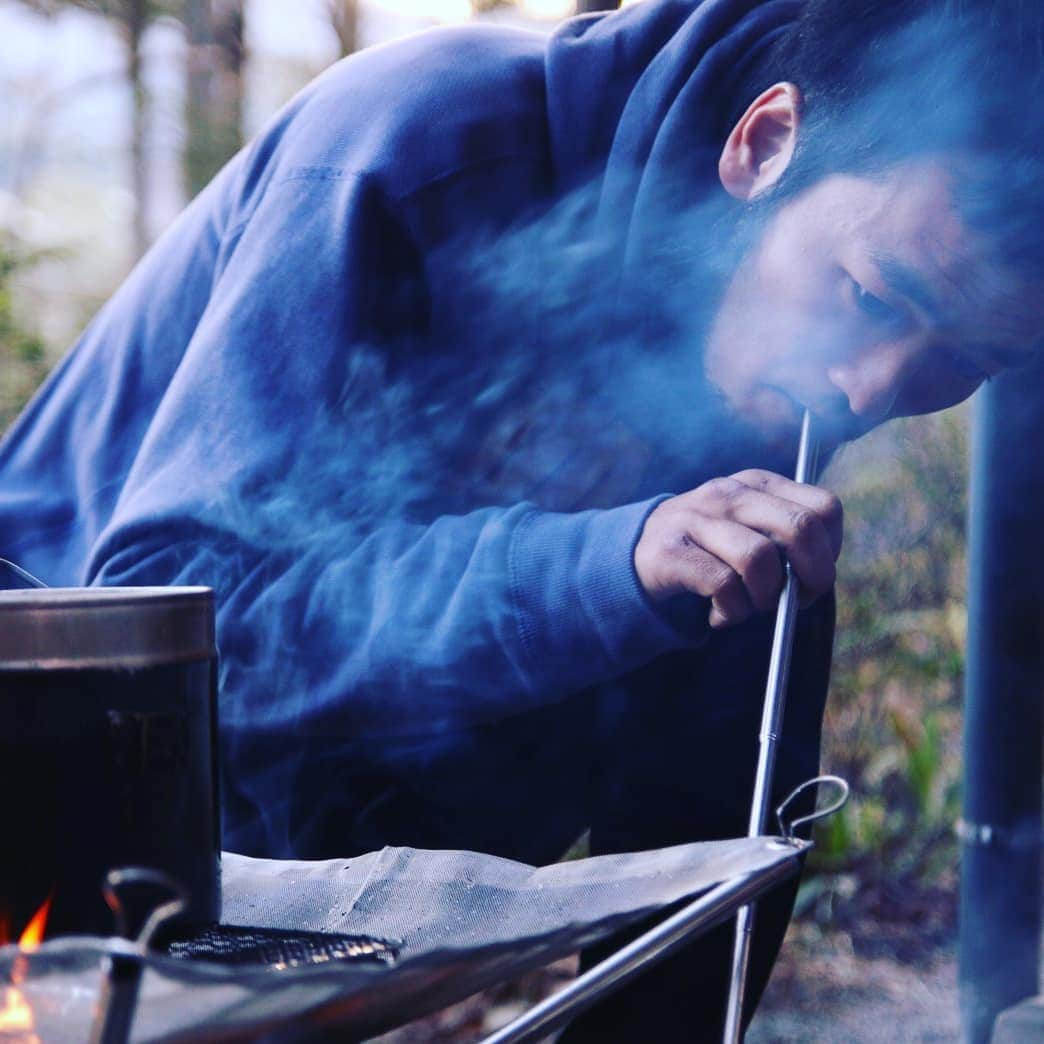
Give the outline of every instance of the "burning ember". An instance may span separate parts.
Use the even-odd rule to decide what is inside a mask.
[[[13,965],[10,985],[4,988],[0,1005],[0,1037],[16,1039],[23,1044],[41,1044],[40,1039],[34,1032],[34,1021],[31,1007],[19,987],[26,977],[27,967],[25,960],[17,959]],[[38,948],[43,939],[53,896],[49,896],[33,916],[19,937],[17,946],[24,953],[30,953]],[[6,912],[0,912],[0,945],[7,944],[12,936],[10,919]]]

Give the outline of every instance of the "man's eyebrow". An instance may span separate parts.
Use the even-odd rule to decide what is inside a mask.
[[[912,268],[896,258],[887,255],[873,254],[872,259],[878,269],[883,280],[892,292],[905,297],[914,304],[937,325],[945,325],[947,320],[946,314],[926,280]]]

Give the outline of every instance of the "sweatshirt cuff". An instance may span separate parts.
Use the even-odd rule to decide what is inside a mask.
[[[649,601],[634,571],[633,554],[648,515],[666,496],[613,509],[572,514],[530,513],[518,525],[510,552],[511,584],[516,616],[530,665],[541,686],[576,688],[598,683],[638,667],[666,652],[697,646],[706,635],[706,610],[690,606],[681,614],[673,604],[662,611]]]

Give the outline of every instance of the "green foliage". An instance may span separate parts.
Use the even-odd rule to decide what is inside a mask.
[[[850,780],[854,795],[847,808],[819,826],[810,866],[822,879],[804,901],[806,911],[817,917],[832,909],[838,882],[859,881],[859,890],[872,890],[886,880],[914,887],[933,887],[952,879],[956,856],[952,830],[958,803],[960,705],[963,671],[966,554],[967,410],[893,424],[845,453],[828,481],[841,495],[846,507],[846,546],[838,571],[838,633],[825,733],[824,766]]]
[[[24,251],[17,242],[9,238],[0,238],[0,432],[5,430],[46,375],[48,365],[44,340],[19,317],[13,298],[13,282],[21,272],[36,262],[37,257]]]

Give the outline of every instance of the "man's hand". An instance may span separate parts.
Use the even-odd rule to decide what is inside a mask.
[[[747,470],[726,478],[716,478],[691,491],[664,501],[648,516],[633,557],[640,584],[654,602],[688,591],[711,599],[710,626],[718,628],[737,624],[756,612],[774,609],[784,581],[783,558],[789,561],[800,584],[802,604],[807,604],[832,588],[842,541],[842,505],[836,496],[822,488],[798,483],[765,470]]]

